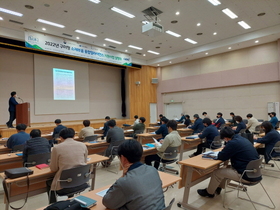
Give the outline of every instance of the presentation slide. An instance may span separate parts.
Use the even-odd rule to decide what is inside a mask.
[[[75,71],[71,70],[67,70],[63,69],[53,68],[53,84],[54,100],[75,100]]]
[[[66,114],[89,113],[89,68],[87,63],[65,59],[53,57],[34,54],[34,77],[35,79],[34,83],[35,95],[34,99],[35,109],[35,115],[62,114]]]

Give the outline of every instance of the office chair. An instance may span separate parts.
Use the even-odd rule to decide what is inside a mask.
[[[96,141],[98,137],[97,135],[90,135],[92,136],[88,136],[84,138],[83,142],[87,142]]]
[[[257,125],[255,128],[255,131],[251,132],[254,134],[259,134],[264,132],[262,128],[261,129],[261,125]]]
[[[261,205],[271,209],[275,209],[275,205],[267,192],[261,182],[261,180],[255,182],[247,183],[243,183],[242,180],[243,175],[246,173],[247,177],[250,178],[256,178],[261,176],[261,166],[263,157],[259,159],[250,161],[247,165],[246,168],[242,174],[242,175],[239,180],[232,180],[234,181],[238,183],[238,184],[235,189],[237,189],[237,198],[244,200],[250,201],[254,207],[255,210],[257,210],[255,206],[255,204]],[[252,201],[247,191],[247,187],[245,186],[253,186],[258,184],[260,184],[268,198],[273,206],[273,207],[260,203],[256,202],[257,201]],[[232,186],[232,184],[228,182],[230,182],[230,180],[227,180],[226,183],[224,192],[223,205],[225,209],[225,194],[232,191],[226,191],[227,185]],[[244,191],[247,195],[249,199],[243,198],[239,196],[240,190]]]
[[[215,136],[215,137],[210,145],[210,149],[212,150],[217,149],[221,147],[222,147],[223,142],[222,141],[222,140],[219,135],[217,136]]]
[[[177,170],[171,169],[166,167],[166,165],[170,164],[175,163],[179,160],[177,159],[178,151],[178,147],[167,147],[163,154],[166,159],[162,159],[161,157],[160,163],[162,163],[162,166],[158,169],[161,171],[166,172],[164,171],[169,171],[175,173],[175,174],[179,174],[179,171]]]
[[[85,189],[89,187],[89,184],[88,184],[91,172],[90,169],[90,165],[82,165],[84,166],[79,166],[74,168],[63,170],[61,174],[60,179],[56,182],[55,189],[54,191],[56,196],[68,196],[68,198],[72,197],[76,194],[78,194],[85,190]],[[60,182],[61,190],[56,190],[58,182]]]
[[[105,163],[106,168],[107,166],[107,171],[108,171],[118,174],[119,170],[119,164],[115,163],[117,164],[113,164],[116,166],[116,171],[109,170],[108,166],[111,165],[108,163],[111,163],[115,157],[117,154],[118,156],[118,149],[119,145],[120,145],[126,140],[119,140],[121,141],[117,141],[113,143],[112,143],[110,152],[109,159],[108,161],[104,161]]]
[[[24,144],[20,145],[16,145],[13,147],[11,152],[22,152],[24,148]]]
[[[278,141],[274,146],[270,152],[269,155],[271,159],[274,163],[263,163],[263,169],[267,171],[269,171],[280,172],[280,168],[277,163],[278,160],[280,160],[280,141]],[[268,169],[264,166],[269,165],[272,167],[274,167],[276,164],[277,169],[276,170]],[[272,177],[275,178],[280,179],[280,175],[276,176],[264,174],[264,176]]]
[[[28,155],[27,162],[24,163],[25,168],[26,167],[30,167],[40,164],[48,164],[50,163],[51,153],[42,153],[40,154]]]
[[[173,198],[170,202],[168,206],[163,209],[164,210],[171,210],[173,204],[175,200],[175,198]]]

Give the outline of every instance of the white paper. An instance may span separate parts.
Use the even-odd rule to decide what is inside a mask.
[[[109,188],[106,189],[97,193],[96,194],[102,197],[104,197],[104,196],[107,192]]]
[[[161,146],[161,143],[159,142],[154,138],[153,139],[154,141],[157,146]]]
[[[125,131],[130,132],[134,130],[132,129],[129,129]]]

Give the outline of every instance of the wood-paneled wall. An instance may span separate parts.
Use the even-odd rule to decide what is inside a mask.
[[[146,118],[146,123],[145,121],[146,126],[148,126],[150,122],[150,103],[156,103],[157,101],[157,97],[156,93],[157,89],[157,84],[152,84],[151,82],[152,78],[156,78],[157,76],[157,71],[155,67],[147,66],[142,66],[141,70],[129,68],[128,70],[129,86],[129,96],[130,110],[130,114],[129,118],[133,118],[135,114],[139,116],[139,117],[143,117],[142,116]],[[140,81],[141,85],[136,85],[135,83],[136,81]]]

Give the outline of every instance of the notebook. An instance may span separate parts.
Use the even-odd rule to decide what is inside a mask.
[[[18,153],[15,155],[19,156],[23,156],[23,153]]]
[[[216,159],[218,155],[219,151],[215,152],[211,151],[206,152],[202,153],[202,158],[209,159]]]
[[[186,139],[194,139],[198,138],[198,135],[190,135],[192,136],[187,136]]]
[[[148,143],[145,145],[151,148],[155,147],[155,145]]]
[[[81,207],[87,208],[91,208],[92,206],[96,205],[96,203],[97,201],[88,197],[86,197],[81,195],[79,196],[78,196],[72,199],[73,200],[74,200],[80,203]]]
[[[106,189],[101,191],[97,193],[96,194],[102,197],[104,197],[105,193],[106,194],[109,189],[109,188]]]
[[[49,165],[45,164],[39,164],[35,166],[37,167],[35,168],[41,169],[49,167]]]

